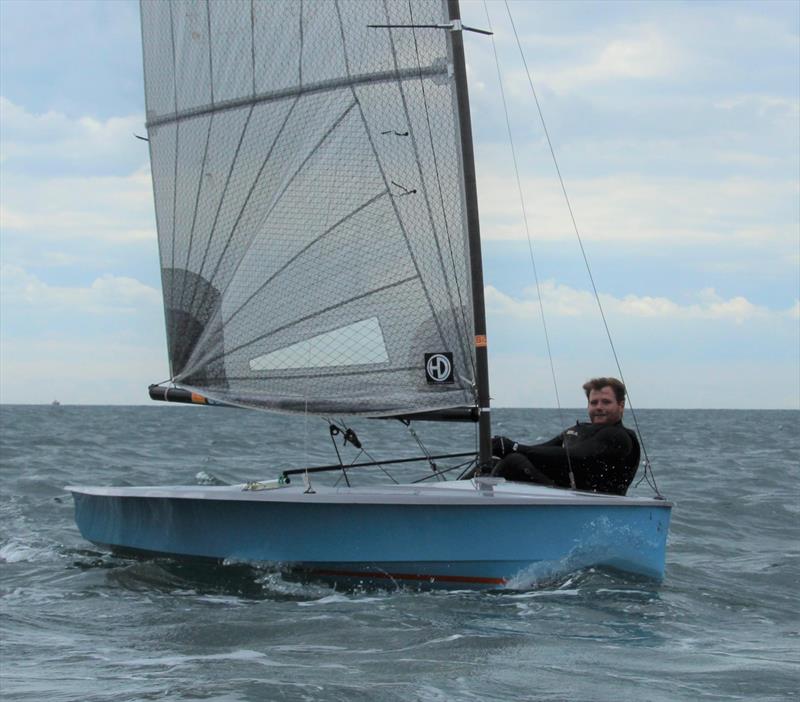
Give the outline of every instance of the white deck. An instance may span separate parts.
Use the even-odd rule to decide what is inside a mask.
[[[67,486],[66,491],[96,496],[261,502],[323,503],[342,504],[475,505],[479,504],[572,505],[593,506],[608,505],[627,506],[672,507],[670,502],[652,497],[633,497],[581,492],[532,484],[509,482],[502,479],[480,479],[441,482],[428,484],[408,484],[361,487],[339,487],[313,486],[313,492],[307,492],[303,483],[260,489],[248,489],[246,484],[223,486],[155,486],[133,487]]]

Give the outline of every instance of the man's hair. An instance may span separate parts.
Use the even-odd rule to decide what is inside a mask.
[[[582,386],[588,398],[592,390],[598,391],[605,387],[611,387],[615,394],[616,399],[618,403],[624,403],[626,394],[626,389],[624,384],[618,379],[611,377],[602,377],[598,378],[594,378],[588,381]]]

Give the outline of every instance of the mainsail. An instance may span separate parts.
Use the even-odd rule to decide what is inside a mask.
[[[450,30],[434,27],[449,21],[443,0],[304,0],[211,2],[142,0],[142,21],[147,116],[172,382],[223,402],[281,410],[379,415],[476,405],[474,332],[460,136]]]

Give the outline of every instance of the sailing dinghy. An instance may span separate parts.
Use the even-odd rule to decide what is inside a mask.
[[[154,398],[317,415],[476,420],[479,447],[473,464],[487,467],[491,461],[488,370],[478,212],[461,23],[457,0],[285,0],[278,2],[141,1],[147,124],[158,231],[171,383],[149,389]],[[279,479],[228,486],[129,487],[72,487],[77,525],[85,539],[121,552],[255,562],[344,583],[410,583],[417,586],[516,587],[568,569],[602,565],[661,580],[671,505],[662,499],[585,493],[487,477],[372,487],[315,485],[310,479],[316,468],[282,472]]]

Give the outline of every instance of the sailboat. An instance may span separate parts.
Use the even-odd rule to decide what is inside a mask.
[[[171,376],[168,384],[150,386],[153,399],[233,406],[327,417],[331,415],[476,422],[479,449],[465,452],[478,467],[492,464],[487,345],[477,198],[463,42],[458,0],[305,0],[208,2],[141,0],[146,108]],[[404,583],[422,587],[506,588],[567,568],[608,567],[658,580],[663,577],[671,504],[662,498],[598,494],[484,477],[379,486],[317,485],[314,472],[343,465],[282,470],[277,477],[239,485],[72,487],[77,525],[86,540],[127,553],[262,563],[338,583]]]

